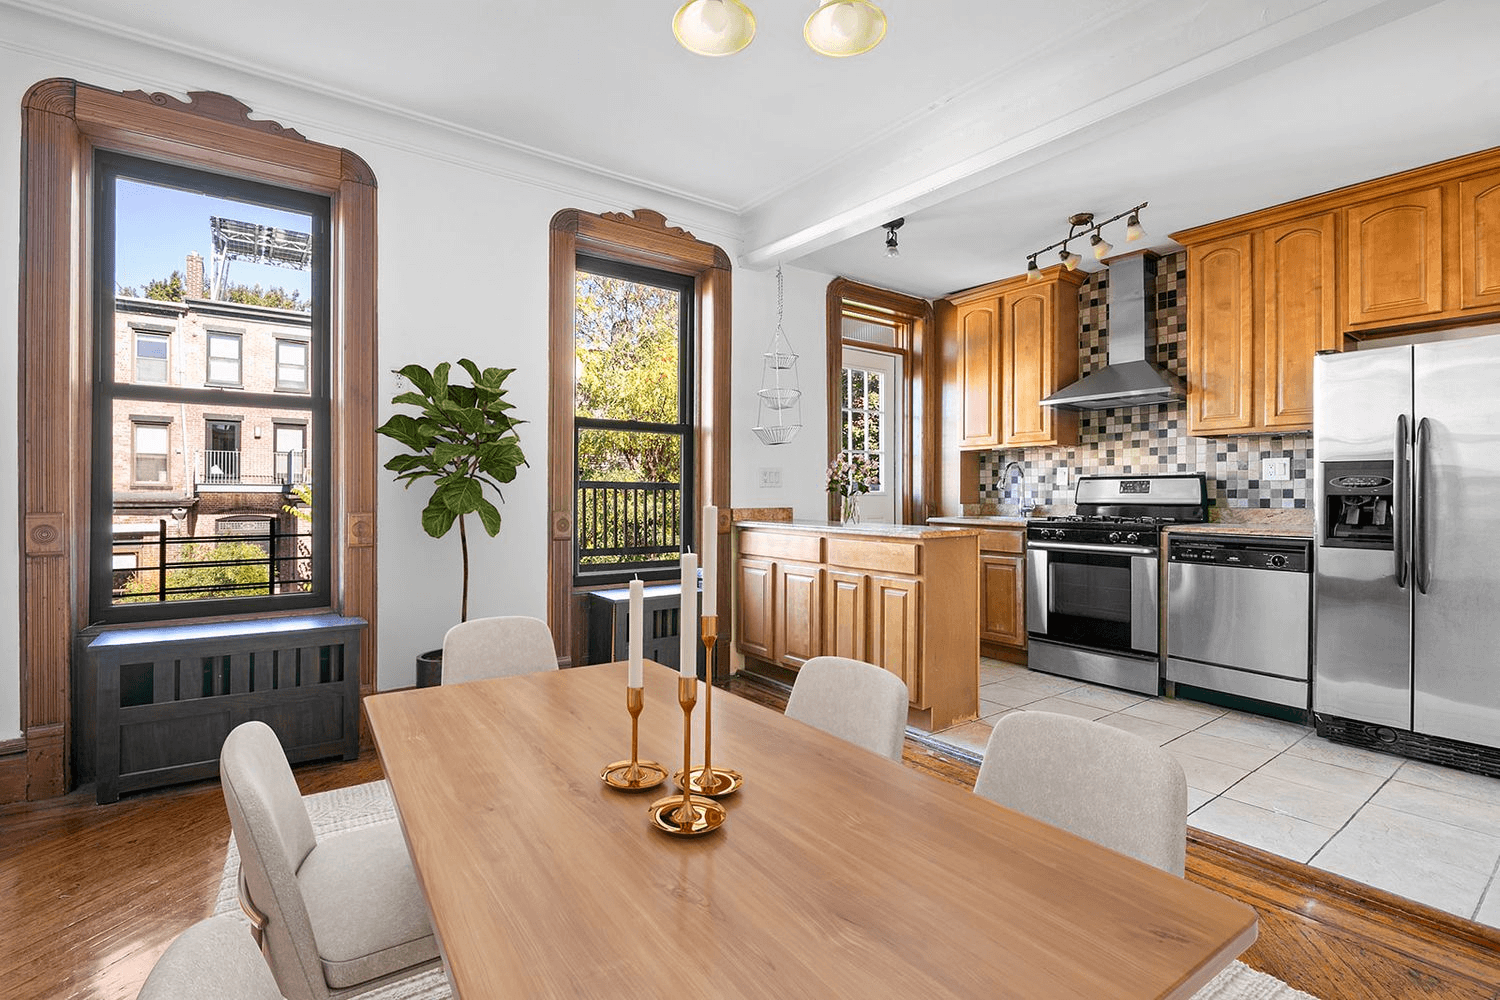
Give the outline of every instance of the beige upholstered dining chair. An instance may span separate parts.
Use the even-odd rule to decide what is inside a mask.
[[[172,942],[157,961],[138,995],[137,1000],[283,1000],[275,980],[264,959],[255,946],[246,925],[236,917],[223,915],[203,920],[187,929]]]
[[[873,752],[897,761],[901,759],[909,697],[906,685],[895,675],[873,664],[838,656],[817,656],[807,660],[800,668],[785,710],[785,714]]]
[[[290,1000],[326,1000],[362,990],[379,981],[436,961],[438,952],[427,909],[398,823],[391,821],[317,839],[281,745],[272,729],[259,721],[236,726],[225,741],[220,760],[222,786],[241,861],[239,882],[241,902],[262,936],[265,955],[280,991]]]
[[[1183,769],[1170,752],[1133,734],[1102,723],[1044,711],[1017,711],[999,718],[992,731],[974,788],[976,794],[1179,876],[1185,873],[1187,787]]]
[[[445,685],[495,677],[513,676],[557,669],[556,650],[549,627],[542,620],[525,616],[502,616],[474,619],[452,627],[444,637],[441,683]]]

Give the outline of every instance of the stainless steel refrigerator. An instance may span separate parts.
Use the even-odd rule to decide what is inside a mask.
[[[1445,740],[1500,749],[1500,337],[1495,326],[1484,335],[1318,356],[1314,363],[1314,435],[1316,538],[1316,653],[1313,704],[1321,733],[1352,742],[1388,746],[1414,756],[1448,760],[1455,751]],[[1500,755],[1478,752],[1485,771],[1500,761]],[[1463,766],[1477,766],[1458,748]]]

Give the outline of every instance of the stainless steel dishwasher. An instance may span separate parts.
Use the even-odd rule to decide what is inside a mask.
[[[1310,710],[1311,540],[1265,536],[1169,536],[1167,574],[1165,679],[1174,683],[1304,711]]]

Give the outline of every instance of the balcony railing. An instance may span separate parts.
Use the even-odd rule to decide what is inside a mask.
[[[296,593],[310,589],[311,561],[308,549],[312,532],[285,531],[276,521],[266,521],[266,531],[202,536],[168,534],[167,521],[161,518],[154,532],[143,531],[138,538],[114,538],[113,555],[134,555],[136,567],[113,569],[113,603],[155,602]],[[222,555],[221,545],[247,543],[259,552],[241,552],[236,558]]]
[[[615,565],[639,567],[669,564],[681,551],[681,486],[676,483],[579,481],[577,485],[576,540],[579,570],[596,571]]]
[[[206,450],[195,453],[193,486],[214,489],[245,486],[278,488],[308,483],[310,472],[310,455],[307,450],[245,453],[237,450]]]

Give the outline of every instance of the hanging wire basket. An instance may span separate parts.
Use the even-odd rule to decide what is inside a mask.
[[[800,411],[801,390],[797,386],[796,364],[798,359],[783,331],[783,281],[781,267],[777,268],[777,317],[776,328],[768,351],[764,354],[762,386],[758,391],[758,419],[753,431],[764,444],[771,445],[785,444],[793,439],[801,428]],[[783,385],[783,372],[789,372],[790,385]],[[776,416],[774,424],[767,422],[768,410]],[[795,414],[788,413],[796,407]]]
[[[796,404],[802,395],[800,389],[787,387],[771,387],[758,390],[759,396],[766,406],[774,410],[785,410]]]
[[[775,445],[784,444],[790,441],[800,429],[801,424],[784,424],[782,425],[759,426],[753,427],[754,432],[763,443],[769,445]]]

